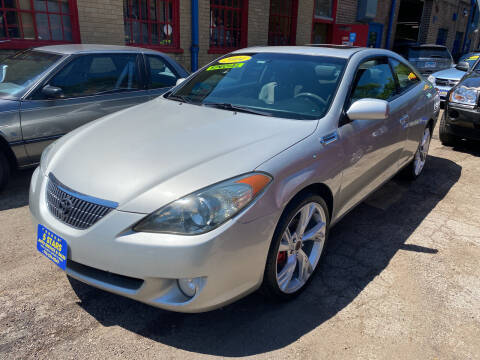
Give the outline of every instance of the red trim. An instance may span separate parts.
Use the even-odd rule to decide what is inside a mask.
[[[291,0],[291,4],[290,8],[287,13],[282,13],[281,10],[277,13],[274,12],[273,2],[275,1],[277,6],[276,7],[278,10],[278,6],[283,5],[284,1],[278,0],[270,0],[269,28],[268,31],[268,45],[295,45],[296,43],[297,18],[298,14],[298,0]],[[274,19],[277,20],[276,24],[280,25],[280,22],[277,21],[281,19],[287,20],[289,24],[288,29],[280,29],[278,30],[270,28],[272,24]],[[274,40],[279,36],[286,39],[286,44],[279,44]]]
[[[232,6],[216,4],[219,2],[210,0],[210,22],[209,29],[210,47],[208,51],[209,54],[223,54],[240,48],[247,47],[248,41],[248,0],[238,0],[238,7],[233,6],[233,2],[230,2]],[[221,18],[224,24],[230,24],[230,26],[223,26],[222,38],[224,43],[229,42],[229,44],[221,45],[212,44],[212,36],[215,26],[213,26],[212,13],[218,14],[217,16]],[[226,40],[228,31],[231,34],[236,34],[237,39]],[[234,24],[234,13],[236,13],[238,19],[236,24]],[[233,43],[239,46],[231,46],[231,43]],[[229,13],[230,18],[226,18]],[[227,22],[224,20],[230,20]]]
[[[76,0],[68,0],[68,12],[64,12],[61,0],[56,1],[58,9],[53,11],[48,8],[48,2],[44,0],[45,10],[35,10],[33,0],[29,0],[30,9],[22,9],[18,6],[19,2],[17,0],[12,8],[5,7],[5,1],[0,2],[0,11],[3,13],[2,18],[4,33],[0,34],[0,40],[5,41],[0,43],[0,49],[22,49],[44,45],[76,43],[80,42],[80,32],[78,22],[78,12]],[[38,15],[44,15],[47,21],[46,22],[49,39],[40,39],[37,18]],[[60,26],[62,40],[52,40],[52,30],[53,26]],[[70,17],[70,22],[71,40],[65,39],[66,27],[64,23],[64,17]],[[15,23],[8,24],[6,15],[7,11],[15,14]],[[25,29],[30,27],[33,31],[33,38],[25,39]],[[30,14],[31,18],[31,24],[26,24],[22,18],[22,14]],[[17,29],[17,34],[13,34],[13,36],[9,33],[9,29]],[[52,24],[52,16],[58,17],[59,21]],[[37,5],[43,3],[38,1]]]
[[[328,28],[327,39],[327,43],[332,43],[333,39],[333,28],[336,23],[338,0],[331,0],[332,2],[332,15],[331,19],[327,18],[319,18],[315,17],[315,6],[314,4],[313,15],[312,25],[311,36],[311,41],[313,44],[314,40],[314,27],[316,23],[320,23],[329,24]]]
[[[145,2],[149,10],[150,8],[150,2],[155,1],[157,11],[155,15],[155,19],[151,18],[150,10],[146,14],[142,14],[142,0],[124,0],[124,8],[126,3],[129,12],[124,14],[124,20],[129,29],[130,41],[126,42],[127,45],[147,48],[172,53],[182,53],[183,49],[180,48],[180,19],[179,0],[148,0]],[[167,35],[165,40],[171,41],[170,45],[156,44],[152,42],[153,25],[157,25],[157,35],[160,40],[161,28],[163,26],[172,26],[172,35]],[[171,7],[172,15],[171,22],[168,15],[162,19],[160,19],[158,10],[160,6],[167,8],[167,12],[169,12]],[[134,23],[138,23],[140,40],[139,42],[135,42],[134,35]],[[139,11],[138,17],[133,17],[133,2],[137,3],[137,8]],[[143,26],[139,25],[147,25],[147,41],[143,43]]]

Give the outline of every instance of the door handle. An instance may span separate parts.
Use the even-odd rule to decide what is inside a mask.
[[[327,145],[334,142],[338,139],[338,135],[337,132],[333,132],[321,138],[320,143],[323,145]]]
[[[399,120],[400,124],[404,127],[406,127],[409,119],[409,115],[407,114],[403,115]]]

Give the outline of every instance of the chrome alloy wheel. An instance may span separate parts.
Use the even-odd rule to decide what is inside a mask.
[[[431,138],[430,129],[427,127],[424,132],[421,142],[414,159],[414,171],[416,176],[418,176],[422,171],[425,165],[429,149]]]
[[[303,206],[291,219],[282,236],[277,255],[276,270],[277,284],[282,292],[287,293],[292,293],[303,287],[313,272],[317,265],[323,250],[325,242],[326,220],[326,215],[322,206],[315,202],[310,202]]]

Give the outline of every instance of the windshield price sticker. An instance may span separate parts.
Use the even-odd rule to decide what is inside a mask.
[[[219,60],[218,62],[222,64],[239,63],[247,61],[251,59],[251,56],[231,56],[233,57],[229,57]]]
[[[215,65],[211,66],[206,69],[206,71],[219,70],[227,69],[240,68],[245,64],[243,63],[232,63],[234,64],[229,64]]]
[[[477,60],[480,56],[476,55],[472,56],[471,56],[467,59],[465,60]]]
[[[66,269],[67,247],[66,241],[52,232],[47,229],[43,226],[39,224],[38,226],[37,239],[37,250],[53,262],[63,270]]]

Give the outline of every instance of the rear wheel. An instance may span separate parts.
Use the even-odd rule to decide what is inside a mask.
[[[4,153],[0,151],[0,192],[4,189],[8,182],[10,175],[10,166]]]
[[[312,194],[307,194],[297,199],[286,209],[277,226],[268,255],[262,290],[268,296],[277,300],[287,300],[299,294],[309,283],[317,267],[322,255],[328,235],[330,217],[327,206],[322,197]]]
[[[429,127],[426,127],[423,134],[422,138],[416,153],[415,154],[414,158],[407,167],[403,170],[403,174],[406,179],[411,180],[415,180],[422,172],[426,163],[428,155],[429,148],[431,140],[431,132]]]
[[[449,133],[446,124],[445,118],[445,114],[441,117],[440,121],[439,132],[439,136],[441,143],[445,146],[455,146],[459,139],[456,136]]]

